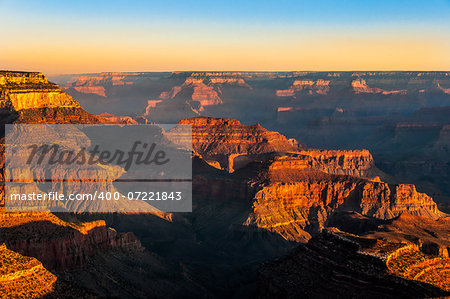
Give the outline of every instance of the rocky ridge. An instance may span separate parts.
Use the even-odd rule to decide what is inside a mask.
[[[7,122],[12,122],[12,121],[28,123],[108,123],[108,121],[94,115],[90,114],[83,110],[76,100],[67,94],[61,91],[57,85],[48,81],[41,73],[0,71],[0,109],[0,113]]]
[[[54,290],[54,286],[56,282],[57,277],[44,267],[41,262],[31,257],[24,256],[7,248],[5,244],[1,244],[0,247],[0,293],[2,298],[36,298],[41,297],[50,293]]]
[[[368,86],[366,80],[360,78],[355,80],[354,79],[351,83],[351,87],[352,86],[354,92],[358,94],[371,93],[380,93],[385,95],[392,94],[406,94],[408,90],[401,90],[387,91],[380,88],[372,88]]]
[[[251,126],[242,125],[239,121],[231,119],[224,119],[205,117],[197,117],[179,121],[180,125],[192,125],[192,138],[193,150],[207,161],[214,161],[219,164],[222,168],[231,171],[235,169],[233,165],[235,158],[239,156],[249,156],[273,152],[286,152],[299,150],[301,147],[294,139],[288,139],[279,133],[267,130],[262,127],[258,124]]]
[[[216,194],[212,197],[224,198],[230,197],[243,199],[251,198],[251,207],[241,224],[249,229],[256,228],[272,232],[287,240],[299,242],[305,242],[324,228],[329,217],[340,211],[355,211],[367,216],[383,219],[392,219],[405,212],[434,219],[444,216],[438,209],[431,197],[417,191],[414,185],[404,184],[388,184],[373,175],[381,173],[374,166],[373,158],[367,150],[340,151],[310,150],[301,148],[278,133],[267,131],[258,125],[246,126],[235,120],[200,117],[181,121],[180,124],[192,124],[193,148],[200,158],[207,162],[210,166],[225,170],[232,175],[224,175],[219,187],[219,181],[214,179],[208,184],[200,179],[198,189],[194,175],[194,189],[199,194]]]
[[[82,223],[72,223],[61,220],[53,214],[49,213],[2,213],[0,216],[0,240],[5,243],[8,248],[26,256],[32,256],[36,258],[44,264],[46,268],[57,270],[63,270],[77,266],[83,266],[88,258],[93,255],[99,250],[110,250],[114,248],[118,248],[141,251],[143,248],[140,243],[132,233],[119,233],[107,227],[104,221],[98,221]]]
[[[278,160],[266,162],[258,166],[258,174],[257,179],[252,179],[250,184],[255,187],[251,211],[243,225],[256,227],[276,233],[288,240],[303,242],[307,241],[311,236],[320,232],[326,225],[328,218],[338,211],[355,211],[364,215],[380,219],[391,219],[405,212],[434,219],[444,216],[438,209],[436,204],[430,197],[425,194],[417,192],[414,186],[405,184],[394,185],[352,176],[328,174],[314,169],[303,163],[304,167],[298,167],[300,161],[290,158],[280,158],[283,162],[280,167]],[[246,167],[255,167],[256,165],[250,165]],[[249,170],[242,168],[242,172]]]
[[[261,266],[258,272],[257,287],[259,298],[281,297],[286,298],[313,297],[328,297],[332,298],[349,297],[379,298],[418,297],[433,297],[448,296],[449,292],[443,289],[442,279],[433,280],[436,276],[430,276],[422,272],[423,277],[418,277],[414,280],[393,276],[406,268],[409,273],[416,272],[426,268],[425,264],[430,265],[444,262],[422,254],[413,246],[406,243],[398,243],[358,237],[353,235],[331,229],[312,239],[308,244],[299,247],[286,257]],[[447,276],[448,264],[435,273]],[[427,284],[419,281],[424,281],[433,285]]]
[[[298,93],[302,92],[307,93],[310,95],[316,94],[325,95],[329,92],[330,88],[329,86],[330,82],[329,80],[317,79],[319,80],[304,79],[302,80],[295,80],[289,88],[284,90],[276,90],[276,95],[279,97],[294,97]]]

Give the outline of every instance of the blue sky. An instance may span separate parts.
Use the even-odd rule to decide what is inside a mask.
[[[86,71],[100,70],[116,68],[134,70],[142,65],[142,69],[168,70],[192,68],[213,69],[226,69],[231,62],[233,68],[254,69],[285,69],[291,65],[287,60],[281,60],[276,54],[289,55],[293,58],[292,67],[314,68],[314,47],[324,56],[338,55],[323,48],[336,48],[342,59],[337,56],[330,60],[330,68],[342,68],[348,65],[350,69],[376,67],[382,59],[372,55],[372,62],[364,66],[360,51],[371,51],[370,41],[384,46],[380,54],[387,55],[390,49],[399,55],[404,50],[410,58],[416,57],[420,63],[403,61],[399,64],[395,64],[392,57],[386,57],[387,65],[380,65],[379,69],[398,68],[405,64],[405,68],[429,67],[435,69],[448,69],[450,62],[445,57],[445,52],[450,49],[450,1],[282,1],[73,1],[20,1],[0,0],[0,24],[5,30],[0,48],[0,67],[18,67],[43,68],[49,71],[82,70],[84,58],[89,64],[85,66]],[[129,61],[116,62],[120,51],[125,51]],[[80,50],[79,63],[69,61],[75,54],[74,47]],[[357,50],[354,64],[350,54],[352,42]],[[55,48],[60,51],[53,62],[48,60]],[[229,47],[220,54],[210,52]],[[318,69],[325,68],[322,60]],[[181,53],[181,48],[186,48],[186,54]],[[136,59],[136,55],[143,55],[141,60]],[[98,65],[93,65],[96,60],[102,60]],[[35,53],[35,59],[31,59],[30,53]],[[295,53],[308,59],[299,59]],[[23,47],[28,45],[29,51],[24,51]],[[197,47],[199,57],[194,57]],[[167,55],[173,55],[172,63]],[[400,55],[397,60],[405,60]]]

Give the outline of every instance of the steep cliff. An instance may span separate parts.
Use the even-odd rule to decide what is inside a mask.
[[[368,150],[324,150],[306,149],[294,139],[288,139],[279,133],[267,130],[258,124],[251,126],[242,125],[238,120],[204,117],[181,120],[179,124],[188,124],[192,126],[192,139],[193,149],[204,159],[213,165],[218,165],[222,168],[232,172],[246,165],[252,161],[259,161],[271,158],[271,155],[261,155],[271,153],[281,153],[278,155],[294,156],[301,160],[306,162],[309,166],[331,174],[343,174],[364,177],[371,177],[379,174],[374,167],[373,157]]]
[[[0,240],[7,245],[8,248],[27,256],[33,256],[43,263],[47,268],[57,270],[62,270],[76,266],[83,266],[88,258],[100,250],[110,250],[114,248],[121,248],[129,250],[143,250],[143,248],[138,240],[130,233],[118,233],[111,229],[106,227],[105,222],[101,221],[82,223],[72,223],[61,220],[54,215],[49,213],[0,213]]]
[[[374,161],[372,156],[368,150],[349,150],[345,151],[341,150],[305,150],[298,152],[301,154],[307,156],[311,167],[318,169],[331,174],[343,174],[364,177],[370,177],[374,175]]]
[[[248,168],[257,167],[257,175],[252,175],[251,184],[256,187],[251,210],[244,224],[248,226],[255,226],[279,234],[285,239],[303,242],[307,241],[311,234],[318,234],[326,225],[327,219],[337,211],[355,211],[365,215],[381,219],[391,219],[405,212],[412,214],[436,219],[444,215],[439,211],[435,202],[426,194],[418,193],[413,185],[394,185],[350,176],[334,175],[322,172],[308,166],[299,167],[300,161],[296,158],[281,158],[283,162],[281,167],[277,165],[279,161],[268,161],[258,165],[249,164],[242,172],[248,172]]]
[[[223,169],[234,171],[233,162],[236,157],[244,155],[247,156],[273,152],[286,152],[299,150],[299,145],[295,140],[291,140],[276,132],[270,131],[265,129],[258,124],[250,126],[242,125],[239,121],[232,119],[225,119],[205,117],[198,117],[194,118],[182,120],[178,124],[192,126],[192,143],[194,151],[199,154],[207,161],[215,161],[219,163]]]
[[[50,82],[40,73],[0,71],[0,103],[1,113],[5,120],[5,115],[12,116],[17,122],[32,123],[108,123],[108,121],[94,115],[90,114],[83,110],[76,100],[60,90],[58,86]],[[12,121],[9,117],[6,121]]]
[[[68,95],[62,92],[56,84],[51,83],[40,73],[11,72],[7,71],[0,71],[0,98],[2,102],[10,101],[15,110],[33,109],[42,108],[55,108],[60,107],[81,108],[79,104],[72,98]]]

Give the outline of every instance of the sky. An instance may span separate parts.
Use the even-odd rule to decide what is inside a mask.
[[[302,70],[319,71],[384,70],[450,70],[450,0],[408,1],[362,0],[356,1],[344,0],[336,1],[328,0],[302,1],[272,0],[248,1],[244,0],[142,1],[46,1],[0,0],[0,69],[38,71],[49,75],[68,73],[84,73],[108,71],[220,71],[287,71]]]

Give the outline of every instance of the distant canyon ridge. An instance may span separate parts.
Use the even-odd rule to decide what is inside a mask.
[[[368,149],[374,157],[378,167],[401,182],[414,182],[419,190],[433,196],[443,210],[450,212],[450,72],[305,72],[218,72],[117,72],[52,76],[49,80],[56,83],[66,92],[74,97],[89,113],[100,114],[111,121],[176,123],[182,119],[198,116],[227,117],[240,120],[244,124],[259,123],[266,128],[296,139],[309,147],[335,149]]]

